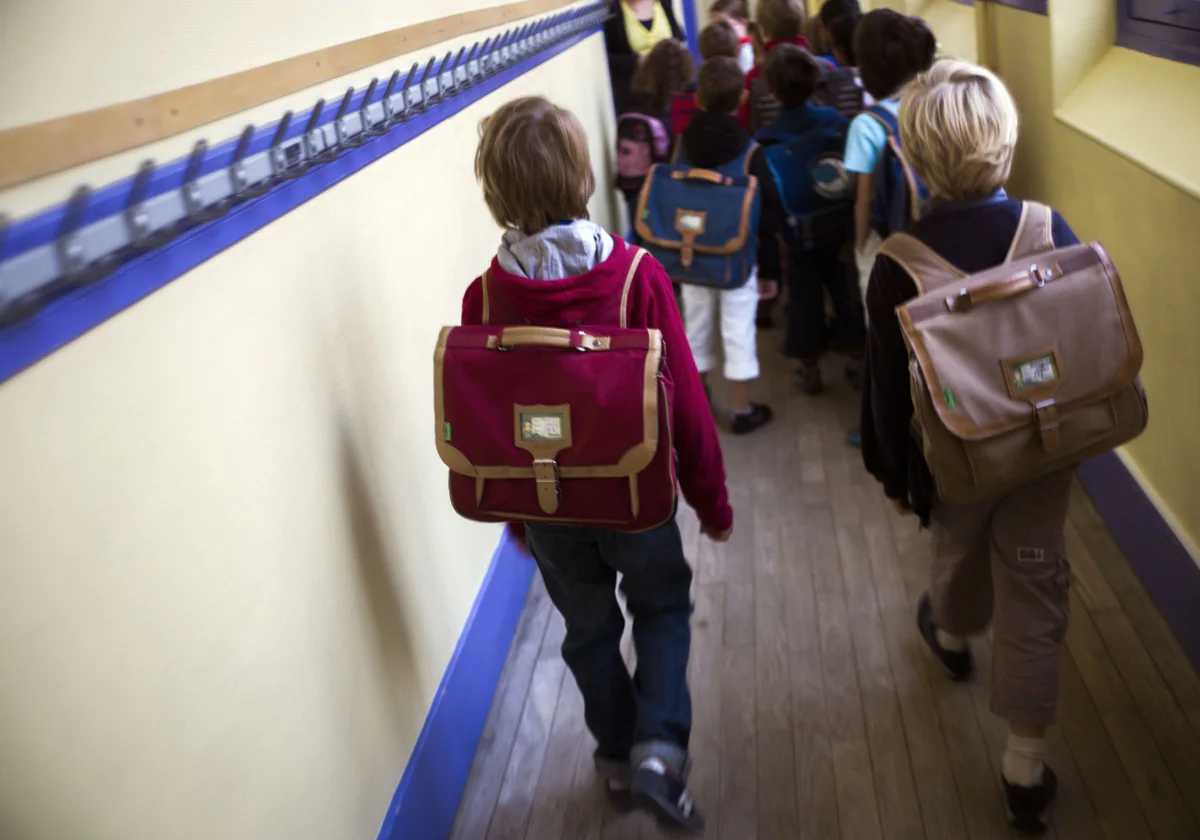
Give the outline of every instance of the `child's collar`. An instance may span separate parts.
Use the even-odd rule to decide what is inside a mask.
[[[796,37],[778,40],[768,40],[764,42],[764,49],[768,52],[778,45],[783,44],[791,44],[807,50],[809,45],[808,39],[802,35]]]

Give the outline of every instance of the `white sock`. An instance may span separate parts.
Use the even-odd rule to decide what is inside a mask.
[[[1045,746],[1045,738],[1032,738],[1014,735],[1009,733],[1002,761],[1002,770],[1004,778],[1011,784],[1023,787],[1032,787],[1041,783],[1043,778]]]
[[[937,628],[936,633],[936,639],[938,643],[943,649],[953,652],[963,652],[967,650],[967,640],[963,637],[955,636]]]

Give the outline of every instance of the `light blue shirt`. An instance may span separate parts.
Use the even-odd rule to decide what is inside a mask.
[[[887,142],[887,132],[878,119],[864,112],[853,119],[848,130],[844,164],[846,170],[858,173],[874,173],[880,155]],[[898,116],[900,98],[884,99],[879,104]]]

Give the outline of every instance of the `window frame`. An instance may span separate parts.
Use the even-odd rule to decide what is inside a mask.
[[[1117,45],[1164,59],[1200,66],[1200,31],[1135,18],[1133,14],[1133,0],[1117,0]]]
[[[1004,6],[1044,16],[1048,16],[1048,0],[988,0],[996,5]]]

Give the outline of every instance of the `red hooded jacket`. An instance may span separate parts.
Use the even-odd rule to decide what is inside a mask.
[[[733,525],[733,512],[728,502],[722,453],[713,416],[686,337],[670,279],[657,261],[647,255],[641,262],[629,291],[628,326],[661,330],[668,364],[674,383],[673,423],[680,485],[685,498],[706,528],[722,532]],[[584,274],[557,280],[528,279],[506,272],[495,259],[489,270],[489,290],[535,325],[572,327],[584,321],[600,302],[621,294],[634,251],[622,240],[614,238],[614,249],[608,258]],[[481,279],[476,278],[463,296],[462,325],[482,325],[482,302]]]

